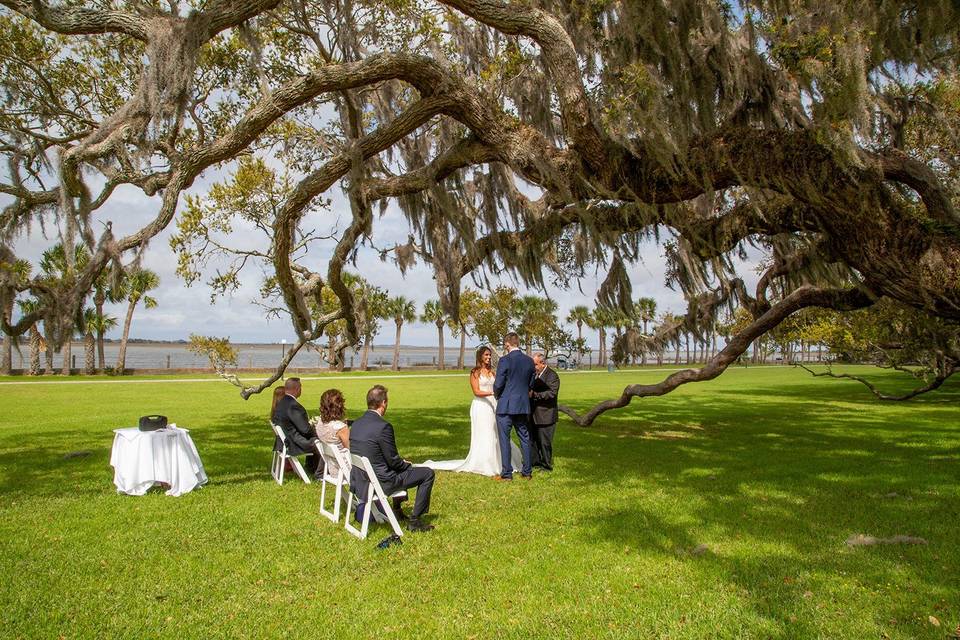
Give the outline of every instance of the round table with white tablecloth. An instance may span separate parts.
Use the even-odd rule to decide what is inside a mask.
[[[114,482],[118,492],[133,495],[144,495],[154,484],[163,483],[169,486],[166,495],[179,496],[207,483],[208,479],[198,452],[187,430],[172,424],[165,428],[152,431],[142,431],[136,428],[125,428],[113,430],[115,434],[110,463],[115,469]]]

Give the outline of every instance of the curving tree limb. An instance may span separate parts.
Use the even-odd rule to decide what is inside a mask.
[[[803,286],[792,292],[728,341],[727,345],[701,369],[687,369],[671,374],[659,383],[647,385],[634,384],[626,387],[619,398],[607,400],[597,404],[582,415],[566,405],[559,408],[579,426],[590,426],[598,416],[607,411],[627,406],[633,398],[665,395],[683,384],[710,380],[720,375],[732,363],[747,350],[754,340],[776,326],[791,314],[805,307],[816,306],[847,310],[866,307],[874,300],[861,289],[827,289],[810,286]]]

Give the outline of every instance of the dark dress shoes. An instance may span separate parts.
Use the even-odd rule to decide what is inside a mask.
[[[427,532],[432,530],[435,528],[434,525],[427,524],[418,518],[414,518],[410,517],[407,522],[407,527],[410,532]]]
[[[391,546],[396,545],[402,545],[402,540],[399,535],[394,534],[384,539],[377,545],[377,549],[385,549]]]

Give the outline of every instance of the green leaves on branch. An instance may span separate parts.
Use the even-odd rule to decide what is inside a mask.
[[[228,337],[222,338],[192,334],[189,337],[188,351],[200,355],[204,355],[209,359],[210,365],[217,372],[223,372],[227,366],[237,366],[238,350],[231,345]]]

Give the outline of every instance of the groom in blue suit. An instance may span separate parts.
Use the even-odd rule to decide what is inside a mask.
[[[511,331],[504,337],[504,346],[508,353],[499,359],[494,386],[494,394],[497,399],[496,420],[499,433],[499,444],[501,453],[502,471],[498,478],[504,480],[512,480],[513,470],[511,459],[511,429],[516,428],[522,453],[522,477],[528,479],[532,478],[531,453],[531,445],[527,426],[530,410],[530,390],[536,376],[533,360],[519,349],[519,336]]]

